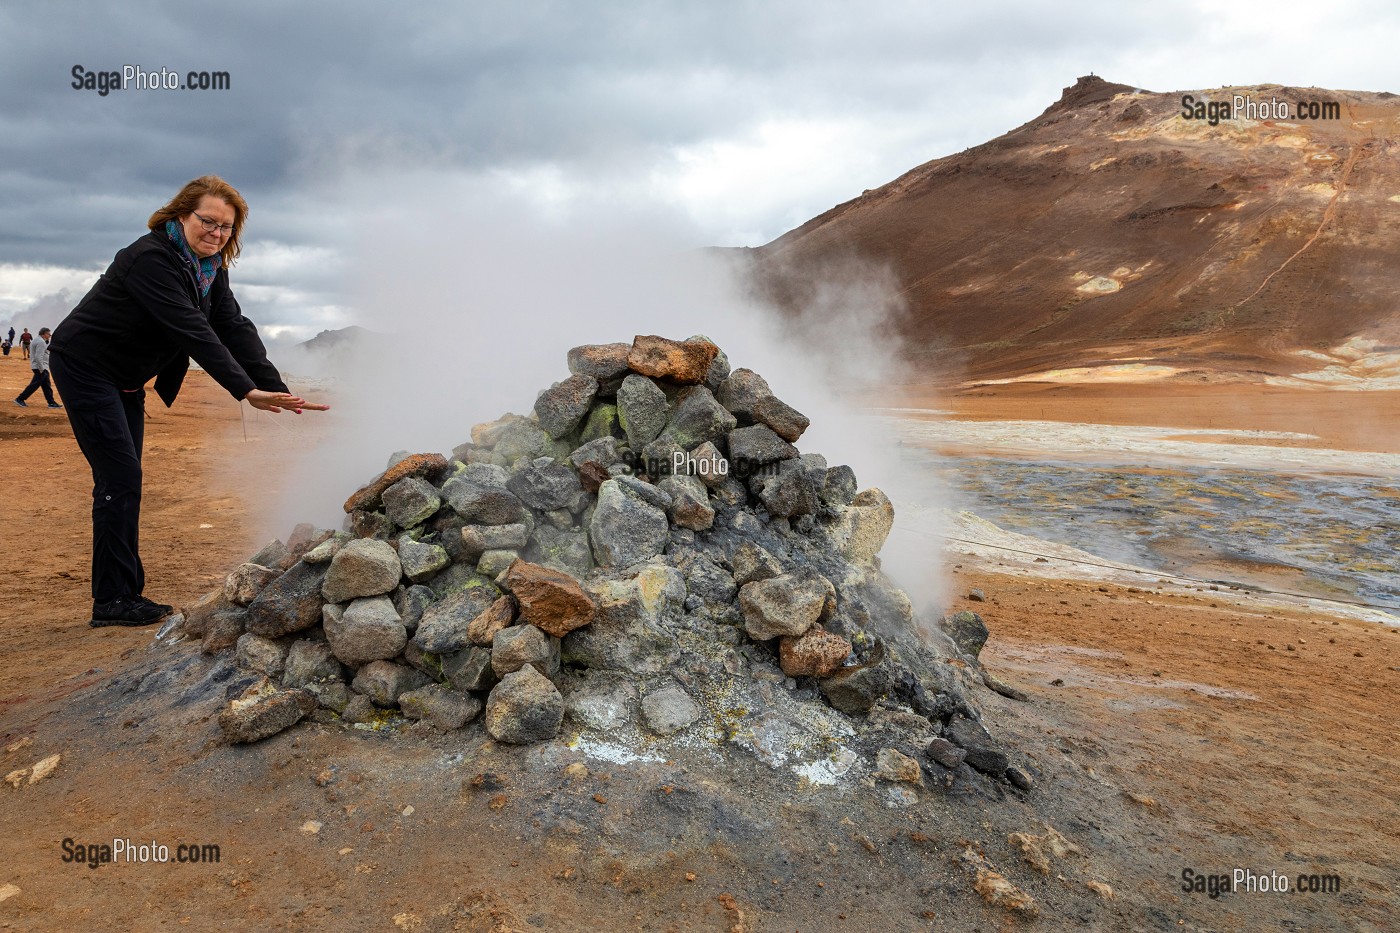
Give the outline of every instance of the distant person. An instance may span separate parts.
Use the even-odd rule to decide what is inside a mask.
[[[22,350],[22,354],[23,358],[28,359],[30,355],[30,348],[33,337],[25,327],[19,339]]]
[[[0,352],[3,352],[3,356],[8,356],[12,346],[12,340],[8,338],[0,342]]]
[[[49,364],[49,346],[51,332],[49,328],[41,328],[38,333],[38,339],[33,342],[30,357],[30,362],[33,375],[30,382],[23,392],[15,399],[15,403],[21,407],[27,407],[27,400],[37,389],[42,389],[50,409],[62,408],[62,405],[56,402],[50,383]]]
[[[15,336],[15,331],[13,327],[14,326],[10,326],[8,332],[7,343],[12,346],[14,342]]]
[[[155,377],[155,391],[168,407],[174,402],[192,358],[235,398],[268,412],[327,410],[292,394],[270,361],[254,324],[243,316],[230,287],[228,269],[240,253],[240,240],[248,210],[245,200],[231,185],[214,175],[192,180],[148,219],[149,232],[118,252],[106,272],[56,329],[51,367],[77,441],[93,472],[92,626],[153,624],[173,610],[143,596],[145,577],[139,551],[145,383]]]

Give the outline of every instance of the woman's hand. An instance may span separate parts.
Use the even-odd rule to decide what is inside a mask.
[[[279,414],[285,408],[299,414],[304,410],[319,411],[329,410],[329,406],[323,404],[311,403],[290,393],[273,392],[255,389],[248,392],[244,398],[254,408]]]

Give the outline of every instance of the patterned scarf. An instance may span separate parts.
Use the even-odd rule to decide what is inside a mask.
[[[183,255],[194,268],[201,295],[207,295],[222,261],[222,253],[216,253],[210,257],[201,259],[195,256],[189,246],[184,235],[182,226],[176,220],[168,220],[165,225],[165,230],[170,240],[177,245]]]

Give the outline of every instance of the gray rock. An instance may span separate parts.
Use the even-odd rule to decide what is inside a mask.
[[[288,644],[250,633],[245,633],[239,637],[236,643],[236,663],[241,667],[258,672],[274,679],[282,678],[289,649]]]
[[[269,689],[265,683],[260,687],[254,688],[224,709],[218,717],[219,725],[226,739],[232,743],[251,743],[270,737],[294,725],[316,708],[317,702],[310,694],[300,690],[285,690]]]
[[[1012,785],[1023,791],[1029,791],[1033,788],[1034,783],[1029,773],[1020,767],[1012,765],[1005,770],[1005,777]]]
[[[697,551],[686,549],[673,556],[675,567],[683,575],[688,593],[707,602],[727,606],[733,602],[737,592],[736,580],[706,555]]]
[[[362,666],[351,685],[355,691],[367,697],[379,708],[393,708],[403,693],[420,688],[428,683],[428,676],[412,667],[387,660],[376,660]]]
[[[402,575],[402,568],[397,554],[387,542],[370,539],[361,539],[345,544],[330,562],[321,591],[328,602],[340,603],[362,597],[378,596],[390,592],[396,588]]]
[[[420,477],[412,476],[401,479],[383,492],[383,501],[387,517],[399,527],[408,528],[418,525],[435,515],[441,507],[441,499],[436,488]]]
[[[355,724],[372,722],[380,713],[371,700],[362,694],[353,694],[341,711],[342,720],[349,723]]]
[[[328,564],[339,550],[354,538],[346,532],[337,531],[324,541],[308,550],[301,559],[308,564]]]
[[[576,471],[550,458],[539,458],[512,476],[506,485],[520,501],[531,508],[541,511],[573,508],[584,492]]]
[[[476,586],[464,588],[433,604],[426,609],[414,637],[415,643],[424,650],[436,654],[446,654],[458,651],[470,645],[469,628],[472,620],[489,608],[501,594],[493,587]]]
[[[588,529],[595,561],[602,567],[623,568],[647,559],[662,552],[669,540],[669,524],[665,511],[648,501],[633,487],[625,482],[627,478],[607,480],[600,486],[597,503]]]
[[[435,600],[435,595],[429,587],[421,585],[414,585],[396,590],[393,598],[395,610],[399,613],[401,622],[410,635],[415,632],[425,610]]]
[[[594,406],[587,417],[580,431],[580,441],[586,443],[609,437],[617,438],[623,436],[617,407],[613,404],[602,403]]]
[[[686,451],[706,442],[713,442],[725,437],[737,426],[737,419],[713,397],[711,391],[700,384],[683,389],[677,394],[675,404],[660,438],[672,441]]]
[[[553,527],[560,530],[568,530],[572,529],[574,522],[573,514],[566,509],[555,509],[544,513],[544,517],[547,523]]]
[[[973,768],[993,776],[1003,776],[1010,764],[1009,759],[981,723],[958,714],[951,717],[944,729],[944,736],[966,751],[965,762]]]
[[[837,509],[851,504],[857,492],[857,480],[852,468],[844,465],[827,469],[819,494],[822,502],[830,508]]]
[[[731,559],[735,583],[739,586],[758,581],[771,579],[782,574],[782,565],[766,550],[751,540],[744,540],[736,548]]]
[[[950,770],[956,769],[964,760],[966,756],[966,751],[948,740],[940,737],[932,739],[926,748],[925,753],[928,758],[941,766]]]
[[[346,684],[340,681],[314,681],[305,685],[302,689],[314,697],[318,705],[323,709],[330,710],[338,714],[343,713],[354,695]]]
[[[283,686],[289,688],[304,687],[312,683],[344,680],[344,672],[341,664],[325,641],[309,639],[298,639],[291,644],[286,657],[282,679]]]
[[[620,424],[632,449],[638,451],[657,438],[666,426],[668,407],[666,395],[654,381],[644,376],[632,374],[625,378],[617,392],[617,405]]]
[[[678,471],[678,465],[682,470],[688,459],[687,453],[676,440],[663,434],[642,449],[640,461],[637,465],[637,472],[644,473],[652,483]]]
[[[525,559],[569,574],[580,580],[587,575],[594,565],[588,534],[582,531],[564,531],[548,525],[538,529],[530,546],[525,552]]]
[[[519,556],[520,552],[515,549],[492,549],[482,553],[478,561],[477,568],[478,573],[493,579],[509,567]]]
[[[398,555],[404,576],[414,583],[419,583],[430,578],[447,566],[450,561],[446,550],[439,545],[420,542],[404,536],[399,542]]]
[[[610,436],[602,436],[584,443],[570,454],[569,461],[576,469],[581,468],[585,463],[594,462],[605,468],[621,461],[621,456],[617,440]]]
[[[829,597],[834,599],[834,588],[826,578],[812,572],[795,572],[781,575],[775,578],[748,583],[739,589],[739,599],[746,630],[752,639],[761,640],[784,636],[799,636],[822,618]]]
[[[482,691],[491,689],[498,681],[492,664],[491,651],[485,648],[475,646],[442,657],[442,670],[444,677],[453,688],[462,691]]]
[[[804,470],[793,470],[768,479],[764,484],[759,498],[770,515],[777,517],[791,517],[810,514],[818,511],[820,504],[815,473]]]
[[[494,453],[507,464],[513,464],[522,457],[532,459],[543,456],[552,456],[557,453],[553,439],[535,422],[528,419],[521,419],[508,424],[501,433],[494,446]],[[489,524],[502,522],[483,522]]]
[[[756,399],[752,408],[752,417],[758,423],[766,425],[786,441],[796,442],[810,425],[810,419],[794,408],[771,395],[770,395]]]
[[[533,625],[526,624],[505,628],[495,634],[491,651],[491,664],[496,677],[501,678],[527,665],[532,665],[544,675],[551,676],[560,670],[560,641]]]
[[[519,670],[507,675],[491,692],[488,698],[485,716],[485,728],[496,741],[514,744],[523,744],[548,740],[556,736],[562,723],[564,706],[562,697],[552,682],[529,664]]]
[[[471,525],[507,525],[525,521],[525,507],[506,486],[504,477],[499,484],[482,480],[496,478],[480,472],[473,477],[473,470],[487,465],[476,464],[448,479],[442,487],[442,494],[452,509]]]
[[[760,399],[772,394],[768,384],[761,376],[745,367],[732,372],[722,384],[716,395],[719,402],[737,417],[742,424],[752,424],[754,420],[754,406]]]
[[[702,711],[698,704],[678,685],[671,685],[647,694],[641,701],[642,715],[649,730],[660,735],[670,735],[687,727],[700,718]]]
[[[253,563],[243,563],[226,577],[223,591],[225,599],[231,604],[242,607],[248,606],[264,587],[278,577],[281,571]]]
[[[586,374],[575,374],[541,393],[535,402],[534,409],[541,427],[551,438],[558,439],[573,433],[583,421],[593,403],[599,388],[598,379]]]
[[[396,526],[384,513],[377,511],[354,510],[347,514],[342,530],[349,532],[354,539],[366,539],[387,540],[396,531]]]
[[[248,619],[248,610],[234,607],[217,611],[209,616],[204,626],[205,631],[201,641],[201,651],[206,654],[213,654],[233,647],[246,630]]]
[[[386,596],[357,598],[339,614],[327,612],[323,621],[328,644],[335,656],[348,665],[357,666],[371,661],[393,658],[402,652],[407,641],[407,633],[391,600]]]
[[[624,726],[633,719],[633,709],[637,698],[635,688],[627,681],[583,685],[570,692],[565,701],[567,716],[585,728],[603,732],[613,731]]]
[[[514,523],[499,525],[467,525],[462,528],[460,534],[463,546],[462,551],[463,557],[476,557],[488,550],[517,549],[525,547],[529,538],[529,527],[522,523]]]
[[[877,701],[888,694],[894,687],[892,671],[882,644],[876,650],[872,658],[864,664],[845,667],[820,682],[819,686],[827,700],[834,708],[851,715],[863,715],[869,712]]]
[[[707,441],[694,448],[690,455],[688,472],[698,478],[707,488],[714,489],[720,487],[729,475],[729,463],[713,443]]]
[[[979,615],[975,612],[964,610],[942,619],[939,623],[940,628],[948,635],[960,652],[972,659],[977,659],[989,635],[988,629]]]
[[[763,466],[777,461],[798,457],[798,450],[780,437],[765,425],[753,425],[730,432],[728,436],[729,453],[731,472],[736,478],[745,479],[756,474]]]
[[[683,528],[700,531],[709,529],[713,524],[715,512],[710,503],[706,488],[697,477],[686,475],[664,477],[657,486],[673,500],[668,515],[672,523]]]
[[[439,682],[445,680],[442,669],[442,657],[436,654],[424,651],[415,643],[409,639],[405,645],[402,655],[402,660],[406,663],[425,674],[431,679]]]
[[[669,495],[652,483],[639,479],[633,476],[620,476],[614,478],[625,493],[638,497],[646,503],[664,511],[670,508],[672,503]]]
[[[479,699],[438,684],[432,684],[402,693],[398,696],[398,703],[404,715],[409,719],[426,721],[439,732],[450,732],[461,728],[481,714],[484,705]]]
[[[247,630],[266,637],[275,638],[312,627],[321,620],[322,588],[326,573],[326,567],[299,562],[265,587],[247,607]]]
[[[673,628],[683,616],[683,605],[687,594],[683,577],[677,569],[659,563],[650,563],[642,566],[634,577],[626,579],[601,579],[586,584],[598,607],[592,624],[568,633],[562,644],[564,659],[593,669],[626,672],[630,674],[659,672],[678,658],[678,647]]]
[[[280,567],[289,554],[287,547],[282,541],[274,539],[266,544],[245,562],[276,569]]]

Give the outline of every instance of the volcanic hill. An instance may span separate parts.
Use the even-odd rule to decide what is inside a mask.
[[[816,270],[853,257],[891,269],[908,310],[900,325],[913,357],[927,373],[983,380],[1089,367],[1102,376],[1244,373],[1246,378],[1280,377],[1328,367],[1345,378],[1400,376],[1400,308],[1393,289],[1400,272],[1400,145],[1400,98],[1390,94],[1265,85],[1167,93],[1150,92],[1083,76],[1037,118],[985,144],[923,164],[748,253],[761,286],[778,304],[799,309]],[[1228,106],[1236,97],[1286,104],[1289,119],[1196,119],[1183,116],[1183,96]],[[1336,118],[1322,118],[1332,103]]]

